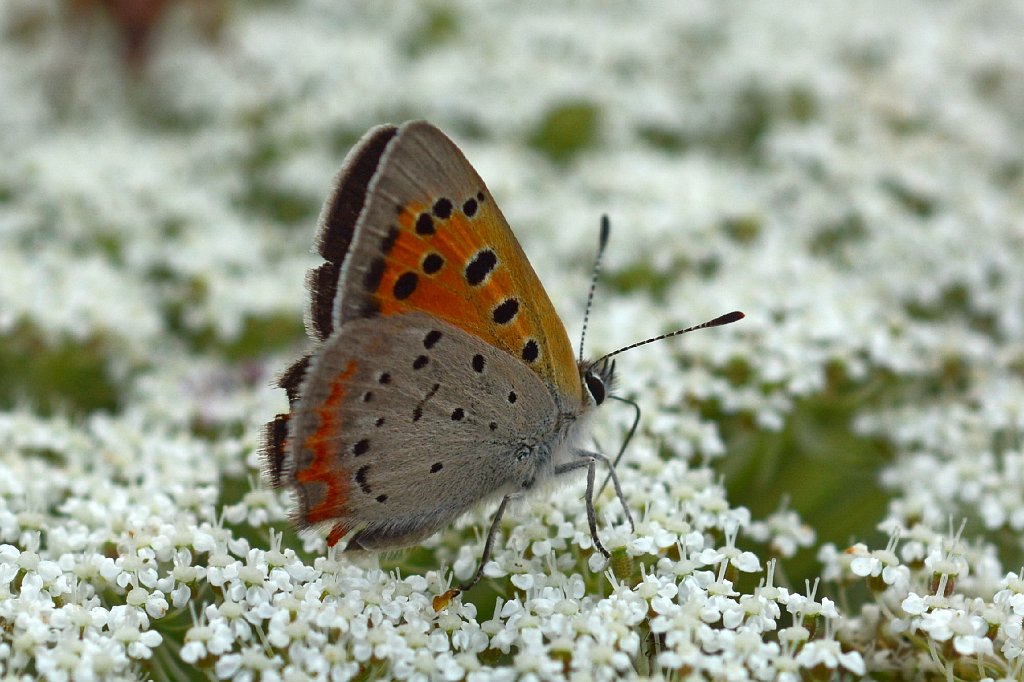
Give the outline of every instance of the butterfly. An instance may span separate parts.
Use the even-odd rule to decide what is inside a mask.
[[[281,375],[278,383],[287,393],[290,411],[276,416],[264,429],[262,452],[264,477],[272,486],[292,488],[297,502],[292,520],[301,528],[328,526],[327,545],[347,540],[346,551],[384,550],[415,545],[482,503],[499,501],[476,573],[460,588],[466,590],[480,580],[507,505],[552,481],[586,472],[586,515],[595,549],[609,556],[598,535],[593,502],[597,464],[606,465],[631,527],[633,522],[612,464],[603,454],[581,447],[591,414],[608,399],[615,382],[614,353],[594,361],[576,360],[565,329],[539,279],[483,181],[455,144],[427,121],[411,121],[399,126],[382,125],[369,130],[347,156],[321,216],[316,248],[325,261],[307,274],[311,297],[306,323],[313,347]],[[701,326],[727,323],[724,317]],[[607,243],[607,221],[600,242]]]

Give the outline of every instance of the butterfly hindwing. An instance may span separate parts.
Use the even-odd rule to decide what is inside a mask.
[[[352,320],[422,312],[450,323],[526,364],[554,390],[571,397],[581,391],[579,374],[566,331],[531,265],[482,180],[452,141],[430,124],[412,121],[398,128],[383,125],[369,132],[349,156],[321,222],[320,251],[328,262],[310,274],[310,283],[314,293],[310,316],[314,333],[321,340]]]
[[[521,446],[539,439],[550,430],[558,411],[547,387],[514,358],[454,326],[419,312],[346,322],[313,357],[300,401],[288,425],[292,461],[287,474],[297,491],[299,506],[296,522],[302,526],[331,523],[330,545],[349,533],[349,548],[376,549],[411,545],[438,530],[481,501],[531,486],[539,450]],[[499,399],[479,400],[478,396],[492,396]]]

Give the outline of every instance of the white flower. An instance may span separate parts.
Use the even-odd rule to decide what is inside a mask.
[[[854,651],[844,653],[838,641],[827,639],[818,639],[807,642],[800,650],[796,657],[797,663],[805,668],[810,669],[820,666],[833,670],[844,669],[856,675],[864,675],[866,671],[863,659],[859,653]]]
[[[903,601],[901,606],[906,613],[913,615],[921,615],[927,610],[928,606],[925,598],[914,593],[910,593]]]
[[[189,629],[185,636],[185,644],[182,648],[181,655],[183,660],[190,663],[194,663],[208,654],[220,655],[230,650],[234,641],[230,628],[223,620],[219,619],[204,625],[196,625]]]
[[[151,630],[141,631],[126,624],[117,627],[114,631],[114,637],[125,645],[127,653],[132,658],[148,659],[152,654],[152,649],[160,645],[163,639],[160,633]]]
[[[814,530],[800,518],[796,512],[783,507],[769,516],[763,521],[752,521],[747,531],[752,538],[760,542],[769,542],[775,554],[785,557],[792,557],[798,549],[811,546],[815,538]]]

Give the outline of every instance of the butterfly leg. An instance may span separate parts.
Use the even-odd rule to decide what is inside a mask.
[[[590,458],[602,462],[607,466],[609,473],[609,477],[613,484],[616,495],[622,506],[627,519],[630,523],[631,531],[635,533],[635,526],[630,509],[623,494],[619,480],[613,462],[603,455],[596,452],[579,450],[575,452],[579,457]]]
[[[476,571],[469,581],[459,586],[459,590],[463,592],[467,591],[477,584],[482,577],[484,568],[489,559],[493,546],[494,541],[497,535],[502,517],[510,500],[517,496],[513,494],[509,494],[504,496],[494,516],[486,539],[484,548]]]
[[[596,513],[593,504],[594,488],[596,469],[596,459],[588,453],[579,452],[581,459],[556,467],[555,471],[556,475],[568,474],[585,467],[587,468],[587,478],[586,505],[588,524],[595,547],[606,557],[610,557],[610,554],[600,541],[597,530]]]
[[[581,458],[577,461],[561,465],[555,469],[556,475],[570,473],[584,467],[588,468],[587,481],[586,503],[588,523],[595,546],[603,554],[607,557],[609,553],[600,542],[597,531],[596,514],[593,503],[594,493],[594,486],[597,462],[601,461],[608,467],[617,495],[622,505],[632,530],[636,531],[630,510],[626,502],[613,466],[606,456],[599,453],[581,450],[577,450],[575,454]]]
[[[600,553],[607,557],[611,556],[601,543],[601,539],[597,537],[597,514],[594,510],[594,476],[597,472],[597,460],[585,454],[579,461],[561,465],[555,468],[555,474],[564,474],[587,467],[587,523],[590,527],[590,536],[594,541],[594,545]]]

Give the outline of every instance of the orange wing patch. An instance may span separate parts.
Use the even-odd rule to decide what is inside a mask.
[[[443,219],[436,216],[437,208],[409,204],[398,218],[400,229],[375,293],[381,316],[417,311],[429,313],[477,336],[530,364],[540,363],[541,339],[536,326],[537,311],[528,310],[532,301],[517,283],[510,267],[510,260],[498,244],[486,242],[479,233],[490,233],[487,223],[494,218],[475,196],[462,203],[474,207],[470,216],[460,211],[451,213]],[[471,223],[477,221],[484,225],[482,230]]]
[[[319,422],[317,429],[303,440],[302,447],[313,455],[307,467],[295,471],[295,479],[298,484],[306,486],[313,483],[323,491],[316,503],[304,508],[304,520],[311,525],[345,515],[351,483],[347,472],[339,472],[337,468],[339,444],[343,426],[340,422],[341,406],[346,394],[347,383],[358,367],[354,361],[350,361],[343,372],[333,378],[329,396],[325,402],[315,409]]]
[[[424,122],[410,122],[390,134],[368,187],[369,197],[362,206],[338,287],[330,284],[331,268],[324,268],[311,278],[327,280],[315,288],[327,292],[337,290],[340,298],[335,301],[332,326],[344,324],[347,319],[422,311],[460,328],[519,359],[562,395],[580,396],[582,389],[576,363],[566,331],[541,283],[488,190],[459,149],[440,131]],[[327,233],[333,228],[326,222],[322,228]],[[335,195],[348,195],[343,186]],[[320,237],[323,242],[331,241],[330,235]],[[369,149],[372,139],[362,145]]]

